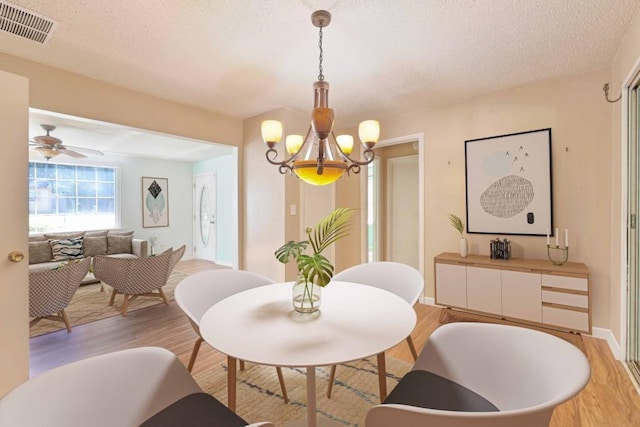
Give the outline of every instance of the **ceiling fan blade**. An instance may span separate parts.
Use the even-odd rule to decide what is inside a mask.
[[[85,153],[91,155],[98,155],[102,156],[105,154],[102,152],[97,150],[80,147],[60,144],[57,147],[62,150],[66,150],[67,151],[71,149],[79,153]],[[85,157],[87,156],[82,156]]]
[[[61,154],[65,154],[71,156],[69,157],[78,158],[86,158],[87,156],[78,152],[64,148],[62,148],[57,151]]]

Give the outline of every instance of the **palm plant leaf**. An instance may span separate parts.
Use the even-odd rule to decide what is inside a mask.
[[[330,245],[348,234],[351,226],[350,219],[353,209],[349,208],[338,208],[324,218],[311,230],[313,234],[308,230],[308,237],[313,249],[314,253],[319,254]]]
[[[291,259],[295,259],[299,257],[306,248],[310,242],[306,241],[297,242],[289,241],[275,251],[275,255],[278,260],[284,264],[288,263]]]
[[[451,224],[460,234],[462,234],[464,230],[464,224],[460,217],[457,216],[453,214],[449,214],[448,216]]]

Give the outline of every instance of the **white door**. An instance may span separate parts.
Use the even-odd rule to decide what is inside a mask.
[[[0,159],[0,180],[3,190],[3,206],[0,224],[0,290],[0,340],[2,347],[0,354],[0,397],[28,378],[29,373],[28,280],[28,246],[27,242],[28,222],[27,210],[28,206],[28,129],[29,83],[27,78],[0,71],[0,91],[2,98],[0,105],[0,139],[3,149]],[[23,254],[24,258],[21,262],[11,262],[8,257],[13,251],[15,255]]]
[[[216,177],[215,173],[201,174],[194,177],[194,249],[194,258],[216,262]]]
[[[418,186],[419,180],[419,164],[417,155],[393,158],[387,160],[387,260],[405,263],[419,270],[419,223],[418,210],[419,190]]]

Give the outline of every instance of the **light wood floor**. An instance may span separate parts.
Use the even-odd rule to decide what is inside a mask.
[[[64,330],[30,339],[31,376],[73,361],[116,350],[142,346],[158,346],[170,349],[187,365],[196,336],[187,320],[175,303],[171,302],[169,306],[159,305],[131,312],[127,318],[117,316],[83,325],[74,326],[71,334]],[[622,364],[615,360],[605,341],[594,338],[558,333],[582,349],[588,356],[592,370],[591,380],[587,386],[578,396],[557,408],[550,424],[554,427],[580,426],[589,427],[603,427],[640,426],[640,398]],[[441,308],[419,304],[415,307],[419,319],[412,335],[417,348],[421,349],[429,336],[440,324]],[[201,349],[193,371],[194,374],[201,372],[214,364],[226,361],[226,357],[204,344]],[[212,267],[208,263],[191,260],[179,262],[176,269],[189,274]],[[388,352],[390,356],[411,362],[412,358],[407,345],[403,342]],[[457,320],[475,320],[470,318]]]

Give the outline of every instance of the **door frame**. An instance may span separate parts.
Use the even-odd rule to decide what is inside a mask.
[[[419,179],[418,188],[419,193],[418,206],[418,231],[420,237],[418,241],[419,259],[419,270],[424,278],[425,235],[424,237],[425,223],[424,207],[425,199],[424,195],[425,181],[424,160],[425,156],[424,147],[424,134],[422,132],[379,141],[376,145],[378,147],[390,146],[399,144],[417,142],[418,146]],[[360,206],[364,207],[361,211],[361,224],[365,224],[365,228],[361,235],[361,259],[363,263],[367,263],[367,234],[366,230],[367,218],[367,174],[363,173],[360,177]]]

